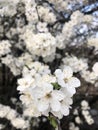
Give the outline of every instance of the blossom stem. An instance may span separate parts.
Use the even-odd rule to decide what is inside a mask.
[[[61,126],[60,125],[60,121],[61,120],[57,119],[57,126],[55,130],[62,130]]]
[[[62,130],[60,124],[60,120],[52,114],[50,114],[48,118],[50,122],[50,123],[55,129],[56,130]]]

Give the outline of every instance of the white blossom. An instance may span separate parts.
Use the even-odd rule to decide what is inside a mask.
[[[34,79],[29,75],[25,76],[25,77],[18,80],[18,84],[20,84],[17,89],[18,90],[23,91],[31,86],[32,86],[32,85],[34,81]]]
[[[57,69],[55,72],[55,76],[56,74],[58,84],[62,86],[61,87],[65,88],[69,93],[73,95],[74,93],[75,95],[76,89],[75,88],[80,86],[80,82],[78,78],[77,80],[77,78],[72,76],[73,74],[73,72],[71,68],[67,66],[65,66],[65,67],[62,72],[60,69]]]
[[[81,124],[82,122],[79,116],[78,115],[75,119],[75,121],[77,124]]]
[[[27,29],[24,35],[24,37],[26,44],[27,49],[29,50],[32,55],[35,55],[45,57],[51,55],[53,53],[55,53],[56,47],[56,40],[55,39],[49,32],[45,33],[39,33],[35,34],[30,30]]]
[[[28,123],[29,122],[24,121],[24,119],[20,118],[15,118],[15,119],[11,121],[12,125],[18,129],[21,128],[26,128]]]
[[[92,38],[93,37],[89,38],[87,42],[88,46],[94,46],[96,51],[97,49],[98,51],[98,37]]]
[[[91,73],[89,70],[85,70],[81,72],[81,75],[85,80],[86,81],[90,83],[95,84],[95,85],[96,86],[95,82],[96,84],[96,82],[98,79],[98,63],[97,62],[93,65]]]
[[[11,48],[10,50],[11,47],[11,44],[8,42],[10,41],[4,40],[1,42],[0,43],[0,57],[3,55],[7,54],[11,52]]]
[[[23,118],[25,117],[21,117],[23,116],[18,114],[20,113],[15,112],[17,111],[13,109],[8,106],[7,106],[0,104],[0,118],[5,118],[9,120],[14,127],[18,129],[27,128],[29,127],[29,122],[28,121]]]
[[[17,90],[19,90],[21,94],[20,99],[25,107],[24,110],[24,115],[32,117],[37,117],[42,115],[49,116],[49,112],[50,112],[56,116],[56,117],[61,118],[64,116],[67,116],[69,113],[70,105],[72,104],[72,100],[71,98],[76,91],[75,88],[80,86],[80,81],[75,77],[73,77],[73,73],[71,68],[66,66],[64,70],[63,71],[59,69],[56,70],[54,75],[53,76],[49,70],[48,66],[45,65],[40,63],[41,62],[33,62],[27,66],[29,67],[27,69],[25,66],[25,71],[23,68],[23,77],[19,79],[18,80],[18,85]]]
[[[95,74],[98,75],[98,62],[96,62],[93,66],[93,68],[92,69]]]
[[[0,0],[0,15],[2,16],[6,15],[4,16],[12,16],[16,14],[16,4],[20,1],[18,0],[14,0],[16,1],[11,0],[5,1],[7,0]]]
[[[73,72],[80,72],[88,69],[87,59],[83,59],[81,58],[79,59],[75,56],[68,56],[62,59],[63,63],[61,64],[61,68],[65,65],[66,65],[70,66],[73,70]]]
[[[87,101],[83,100],[81,103],[82,109],[82,114],[84,117],[86,122],[90,125],[92,125],[94,122],[94,120],[90,114],[90,112],[88,111],[90,108],[90,107]]]
[[[75,126],[75,125],[72,121],[69,125],[69,130],[80,130],[78,126]]]
[[[45,22],[38,22],[37,27],[38,31],[41,32],[48,32],[47,23]]]
[[[51,11],[50,10],[48,7],[38,6],[38,12],[40,19],[41,19],[45,22],[50,23],[52,23],[56,21],[56,17],[54,13]]]

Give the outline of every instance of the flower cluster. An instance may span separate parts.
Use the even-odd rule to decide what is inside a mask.
[[[90,109],[89,105],[87,101],[83,100],[81,103],[82,109],[82,113],[86,121],[89,125],[92,125],[94,122],[94,120],[90,114],[89,109]]]
[[[96,88],[97,87],[98,73],[98,62],[97,62],[93,65],[91,73],[89,70],[85,70],[81,72],[81,76],[88,82],[94,84],[95,84]]]
[[[79,59],[75,56],[68,56],[62,59],[63,63],[61,65],[62,68],[64,65],[70,66],[76,74],[77,71],[78,72],[80,72],[88,69],[87,59],[85,59],[79,58]]]
[[[81,104],[77,104],[79,105],[73,110],[74,120],[73,118],[72,122],[69,123],[69,130],[80,130],[80,126],[83,126],[85,122],[87,125],[90,125],[90,128],[94,123],[95,121],[93,113],[92,114],[91,109],[88,101],[84,100],[83,100],[79,103]]]
[[[11,48],[10,50],[11,47],[11,44],[8,42],[10,41],[4,40],[1,42],[0,43],[0,57],[7,54],[11,52]]]
[[[33,62],[23,69],[23,78],[18,79],[18,85],[17,90],[19,90],[21,95],[20,98],[25,107],[24,114],[24,115],[37,117],[42,115],[49,116],[49,113],[51,113],[55,116],[62,119],[63,115],[65,116],[69,114],[70,105],[72,104],[72,97],[76,92],[76,88],[80,86],[80,81],[75,77],[73,77],[73,73],[71,68],[67,66],[62,70],[60,69],[55,70],[54,75],[51,74],[49,69],[48,66],[42,64],[38,62]]]
[[[88,87],[88,82],[91,83],[92,87],[94,86],[98,87],[98,50],[98,11],[95,11],[98,6],[98,2],[94,1],[84,0],[13,0],[0,0],[0,79],[4,80],[0,85],[1,85],[0,90],[1,90],[0,94],[4,91],[3,95],[5,99],[6,90],[8,94],[7,97],[12,97],[14,92],[17,93],[17,89],[19,92],[21,94],[16,97],[22,101],[23,116],[30,121],[32,117],[38,117],[43,115],[47,117],[48,116],[60,119],[64,116],[69,115],[69,111],[73,102],[72,97],[76,92],[76,88],[80,86],[80,81],[82,81],[82,85],[78,92],[83,91],[82,87]],[[11,108],[0,105],[0,118],[5,118],[10,121],[13,126],[17,128],[23,129],[28,127],[28,123]],[[81,114],[89,125],[94,124],[89,112],[89,106],[83,101],[81,107],[82,112]],[[78,114],[75,119],[76,124],[70,123],[70,130],[78,130],[77,124],[79,125],[83,123],[82,117],[81,119]],[[9,86],[13,87],[12,91],[14,91],[11,95]],[[80,98],[74,98],[78,101],[80,101]],[[4,73],[7,69],[8,75]],[[9,75],[11,75],[11,80],[9,80]],[[74,77],[75,74],[78,78]],[[87,91],[87,97],[89,94]],[[4,127],[1,124],[0,127]],[[16,85],[18,85],[16,90]],[[17,105],[14,103],[15,107]],[[16,83],[16,79],[18,82]],[[89,90],[92,91],[92,89]]]
[[[69,125],[69,130],[79,130],[79,128],[80,127],[76,126],[75,125],[72,121]]]
[[[34,23],[38,22],[38,14],[37,13],[35,0],[30,1],[32,0],[30,0],[26,1],[28,0],[23,0],[23,1],[25,4],[25,13],[27,18],[29,22],[30,23]]]
[[[38,6],[38,11],[40,19],[44,21],[45,22],[50,23],[54,23],[56,21],[56,17],[54,13],[53,14],[52,9],[51,11],[49,7],[48,9],[46,5],[46,7],[40,6]],[[47,15],[48,13],[48,17]]]
[[[5,57],[1,58],[1,62],[9,67],[11,72],[14,74],[12,75],[18,76],[16,75],[20,75],[22,70],[24,66],[25,65],[32,61],[32,59],[31,55],[27,54],[29,53],[25,53],[23,54],[18,58],[17,58],[12,55],[10,55],[10,54]]]
[[[0,104],[0,118],[5,118],[9,120],[14,127],[18,129],[22,128],[23,129],[28,128],[29,124],[30,123],[26,120],[16,112],[17,111],[13,109],[8,106],[7,106]]]
[[[51,35],[52,34],[48,32],[46,33],[39,33],[35,34],[30,30],[27,29],[24,35],[24,37],[26,44],[27,49],[29,50],[32,55],[35,55],[45,57],[50,55],[54,53],[55,53],[56,47],[56,42],[55,38]]]
[[[90,46],[94,46],[96,51],[97,49],[98,51],[98,36],[94,38],[89,38],[87,43],[89,47]],[[97,35],[98,35],[98,34],[97,33]]]
[[[1,0],[0,3],[0,7],[3,7],[1,8],[0,9],[0,14],[1,16],[5,15],[6,16],[11,15],[12,16],[16,14],[16,4],[20,1],[18,0],[15,1],[11,0],[7,1],[5,0]]]

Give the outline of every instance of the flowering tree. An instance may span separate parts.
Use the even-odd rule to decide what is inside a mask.
[[[98,129],[98,122],[95,121],[98,119],[98,108],[90,108],[91,102],[95,102],[98,97],[98,29],[98,2],[96,1],[80,0],[36,0],[0,0],[0,82],[0,125],[0,129],[17,129],[26,130],[39,129],[42,122],[49,122],[54,127],[50,129],[60,130],[62,129],[73,130],[77,130],[81,129],[85,130],[85,125],[87,129],[91,128],[94,130]],[[91,94],[94,98],[90,98]],[[66,126],[65,120],[68,124]],[[63,128],[62,121],[64,125]]]

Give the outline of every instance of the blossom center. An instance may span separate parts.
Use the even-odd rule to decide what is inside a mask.
[[[49,98],[47,99],[51,98],[51,94],[49,92],[47,95],[46,93],[46,98]]]

